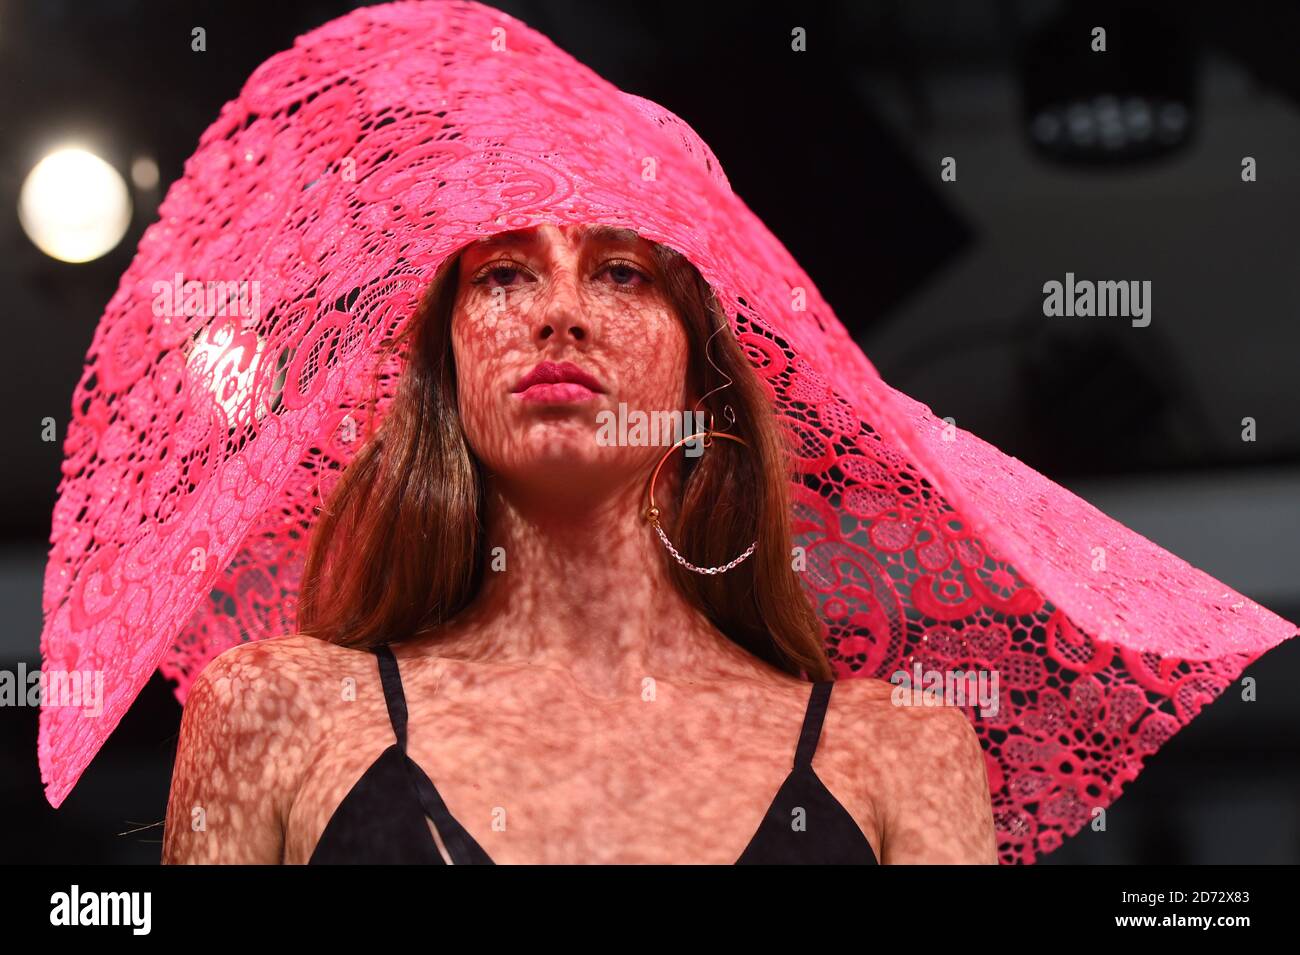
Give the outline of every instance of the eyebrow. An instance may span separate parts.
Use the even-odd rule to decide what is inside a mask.
[[[594,225],[583,228],[582,233],[588,240],[600,242],[633,244],[644,241],[633,229],[605,225]]]
[[[503,247],[535,245],[538,241],[538,233],[532,229],[525,229],[498,233],[475,241],[468,246],[468,250],[483,251]],[[583,227],[580,231],[581,236],[589,241],[617,244],[634,244],[643,240],[633,229],[598,224]]]

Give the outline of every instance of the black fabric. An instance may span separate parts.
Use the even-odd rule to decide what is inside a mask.
[[[397,660],[387,644],[374,648],[379,664],[381,682],[396,741],[375,760],[335,810],[310,859],[308,864],[446,864],[425,821],[431,819],[454,864],[493,864],[493,860],[451,814],[431,780],[406,753],[407,709]],[[834,682],[813,683],[793,767],[774,798],[760,826],[736,864],[876,864],[878,860],[858,824],[821,781],[811,766]]]

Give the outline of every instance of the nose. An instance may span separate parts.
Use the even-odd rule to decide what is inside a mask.
[[[584,307],[579,271],[576,264],[556,264],[552,271],[546,298],[533,330],[533,338],[538,345],[557,344],[571,344],[586,347],[598,332],[591,308]]]

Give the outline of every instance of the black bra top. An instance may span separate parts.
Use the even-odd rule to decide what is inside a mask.
[[[454,864],[494,864],[492,860],[448,810],[432,781],[406,753],[407,708],[396,658],[387,644],[372,648],[378,658],[382,686],[396,740],[376,758],[333,813],[312,854],[308,864],[446,864],[426,820],[432,820]],[[813,682],[793,767],[774,798],[762,822],[736,864],[878,864],[871,845],[853,818],[824,785],[811,766],[834,682]],[[803,809],[801,829],[791,824],[795,809]]]

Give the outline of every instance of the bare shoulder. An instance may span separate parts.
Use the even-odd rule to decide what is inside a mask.
[[[209,661],[192,684],[184,709],[209,737],[238,734],[245,744],[255,741],[257,750],[267,753],[278,749],[279,765],[290,774],[298,762],[287,757],[308,751],[313,744],[321,711],[333,707],[342,692],[362,681],[375,678],[376,666],[373,654],[338,645],[298,633],[239,644],[227,649]]]
[[[341,646],[302,634],[293,634],[235,645],[210,660],[195,682],[195,687],[202,681],[225,693],[231,702],[239,702],[256,719],[267,720],[286,715],[301,717],[323,699],[332,702],[340,685],[358,679],[373,678],[376,671],[375,657],[372,652]]]
[[[869,732],[875,744],[885,744],[885,755],[891,759],[900,759],[909,754],[916,756],[938,756],[956,749],[964,751],[969,758],[980,745],[971,722],[958,707],[905,705],[898,701],[897,686],[886,681],[869,677],[853,677],[835,681],[834,706],[847,710],[845,721]]]
[[[834,680],[834,696],[838,701],[851,700],[858,706],[868,706],[889,700],[893,685],[885,681],[870,677],[856,676]]]
[[[897,700],[894,684],[872,678],[850,678],[836,683],[835,702],[844,712],[841,718],[862,746],[857,755],[863,762],[883,825],[884,841],[882,861],[889,863],[997,863],[996,842],[984,752],[973,724],[961,709],[953,706],[904,705]]]
[[[291,634],[242,643],[227,649],[209,661],[199,678],[219,679],[238,675],[249,678],[258,678],[278,676],[283,679],[311,678],[369,657],[369,654],[302,634]]]
[[[192,682],[185,702],[164,832],[163,862],[279,862],[282,848],[283,824],[302,773],[315,747],[317,714],[337,696],[341,681],[364,679],[366,662],[374,673],[373,655],[296,634],[235,645],[210,660]]]
[[[896,738],[899,733],[907,734],[908,730],[899,724],[898,709],[892,702],[893,684],[872,677],[856,676],[837,679],[834,684],[831,707],[841,724],[861,733],[863,738],[870,738],[873,748],[878,750],[881,743]]]

